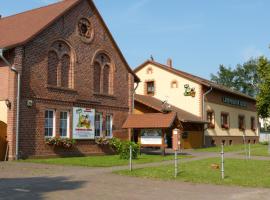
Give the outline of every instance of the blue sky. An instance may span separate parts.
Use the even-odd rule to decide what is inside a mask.
[[[147,59],[152,55],[157,62],[165,63],[168,57],[173,58],[174,67],[209,79],[210,73],[216,73],[220,64],[233,67],[238,63],[242,63],[252,57],[264,55],[269,57],[270,51],[268,47],[270,43],[270,28],[269,24],[270,14],[269,10],[270,4],[270,0],[163,0],[94,0],[109,28],[122,51],[131,67],[136,67]],[[42,6],[51,3],[58,1],[56,0],[2,0],[0,3],[0,13],[4,16],[11,15],[25,10]]]

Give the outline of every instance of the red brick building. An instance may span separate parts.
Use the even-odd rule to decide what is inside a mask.
[[[134,81],[139,81],[130,68],[122,54],[95,6],[91,0],[65,0],[55,4],[0,19],[0,48],[3,54],[0,60],[0,102],[1,115],[4,115],[7,125],[7,137],[9,148],[9,158],[13,159],[16,155],[16,146],[17,86],[18,74],[11,70],[9,64],[14,67],[21,76],[19,105],[18,154],[19,158],[66,155],[79,155],[104,153],[106,150],[95,144],[93,139],[76,140],[75,148],[68,150],[53,148],[45,143],[45,137],[59,136],[73,138],[73,132],[74,108],[86,108],[95,110],[95,136],[119,137],[125,139],[129,138],[126,130],[121,128],[131,110]]]

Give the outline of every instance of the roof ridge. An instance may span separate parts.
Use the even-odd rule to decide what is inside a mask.
[[[26,10],[22,12],[13,14],[14,15],[11,15],[0,18],[0,21],[5,20],[10,18],[15,17],[19,15],[34,11],[40,10],[41,9],[46,8],[57,5],[63,3],[67,1],[75,1],[73,2],[78,1],[80,0],[57,0],[60,2],[53,3],[43,6],[42,6],[28,10]]]

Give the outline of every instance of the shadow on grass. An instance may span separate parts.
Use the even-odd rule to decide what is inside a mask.
[[[0,199],[6,199],[4,200],[13,199],[20,199],[35,200],[44,199],[44,195],[47,193],[51,192],[67,190],[74,190],[78,188],[82,187],[85,182],[86,181],[70,181],[65,177],[32,177],[30,178],[1,178],[0,181]]]

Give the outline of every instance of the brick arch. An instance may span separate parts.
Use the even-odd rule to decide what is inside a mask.
[[[61,39],[57,39],[52,42],[49,49],[48,56],[48,84],[51,85],[66,88],[74,88],[74,66],[76,59],[76,55],[74,50],[69,43],[65,40]]]
[[[98,87],[99,86],[95,85],[99,83],[100,89],[99,93],[101,93],[107,95],[113,95],[113,86],[115,66],[111,56],[107,51],[103,50],[100,50],[96,51],[92,60],[92,65],[94,69],[94,74],[93,72],[94,79],[93,77],[94,83],[94,92],[97,93]],[[99,72],[100,69],[100,74]],[[95,77],[98,76],[100,77]]]

